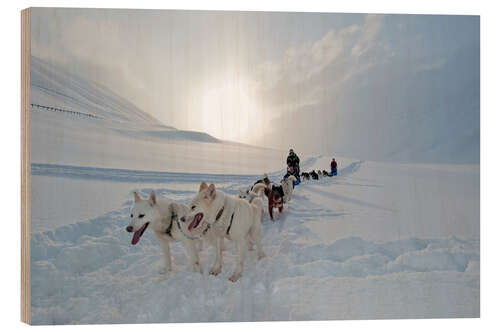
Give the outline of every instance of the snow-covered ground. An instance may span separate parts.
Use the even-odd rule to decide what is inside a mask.
[[[236,284],[227,281],[236,259],[231,242],[224,253],[223,273],[216,277],[207,274],[214,260],[212,249],[206,245],[201,255],[204,274],[190,272],[182,246],[173,244],[173,273],[161,274],[163,262],[161,250],[152,233],[147,230],[138,246],[130,245],[131,235],[125,231],[134,190],[145,196],[154,188],[160,196],[186,203],[196,192],[201,180],[214,183],[226,193],[236,194],[267,172],[277,182],[283,173],[284,152],[220,141],[203,133],[183,131],[163,125],[102,87],[70,77],[35,58],[32,74],[32,103],[76,112],[72,113],[32,108],[32,215],[31,270],[32,323],[38,324],[173,322],[448,317],[475,317],[479,315],[479,165],[401,164],[364,161],[338,157],[340,176],[305,182],[298,186],[280,219],[273,223],[266,213],[263,218],[263,243],[266,257],[257,263],[255,252],[248,255],[243,276]],[[301,170],[328,169],[330,156],[310,156],[300,152],[302,157]],[[91,114],[97,117],[85,117],[80,114]]]
[[[213,181],[226,192],[233,194],[249,185],[257,176],[179,174],[153,186],[142,185],[153,181],[149,174],[144,175],[144,184],[136,177],[136,183],[117,181],[117,170],[100,171],[100,177],[91,186],[108,188],[103,196],[97,190],[87,193],[109,211],[95,218],[58,226],[48,231],[32,233],[32,307],[34,323],[113,323],[336,319],[385,318],[463,317],[479,316],[479,210],[477,178],[479,172],[476,167],[386,165],[367,162],[351,162],[340,159],[341,169],[338,178],[326,178],[302,184],[295,189],[293,200],[277,222],[272,223],[266,213],[263,220],[265,260],[257,262],[255,253],[249,254],[243,278],[235,284],[227,281],[235,261],[232,245],[225,251],[223,273],[218,277],[209,276],[207,272],[214,259],[211,249],[207,246],[202,253],[203,275],[191,272],[181,245],[173,246],[174,270],[171,274],[160,274],[163,264],[161,251],[152,233],[148,231],[137,246],[130,246],[130,234],[125,231],[134,189],[146,196],[153,187],[159,195],[186,203],[196,192],[201,178]],[[34,180],[44,182],[56,181],[57,187],[67,188],[57,197],[68,203],[75,202],[65,198],[78,189],[82,179],[95,177],[90,173],[77,176],[72,168],[61,170],[68,178],[59,177],[40,167]],[[327,158],[308,159],[303,168],[324,168]],[[80,208],[68,207],[70,211],[87,211],[87,198]],[[278,181],[278,172],[271,176]]]

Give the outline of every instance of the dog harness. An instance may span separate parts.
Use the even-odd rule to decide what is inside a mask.
[[[229,236],[229,232],[232,225],[233,220],[234,216],[234,211],[233,214],[231,216],[230,223],[227,229],[226,234],[227,235]]]
[[[214,224],[214,226],[217,221],[218,223],[218,221],[222,215],[224,211],[224,205],[219,211],[215,219]],[[233,214],[231,216],[230,222],[228,228],[226,230],[226,235],[230,236],[229,235],[230,229],[232,225],[234,217],[234,211]]]
[[[173,213],[172,212],[171,218],[171,222],[169,226],[166,230],[165,233],[167,234],[173,238],[171,234],[171,230],[173,221],[175,220],[178,228],[185,237],[191,240],[197,240],[204,236],[209,229],[211,225],[207,225],[207,228],[205,229],[200,237],[194,237],[186,234],[182,228],[181,227],[177,214]]]
[[[173,238],[171,233],[172,227],[173,222],[174,218],[177,219],[177,215],[173,212],[172,213],[170,223],[168,227],[165,231],[166,234]]]
[[[219,220],[222,215],[224,211],[224,205],[219,211],[215,219],[214,224]]]
[[[177,214],[173,213],[172,212],[171,218],[171,222],[169,226],[166,230],[165,233],[173,238],[171,234],[172,225],[174,220],[175,220],[177,225],[179,229],[185,237],[191,240],[197,240],[206,235],[206,234],[210,228],[210,224],[207,224],[206,228],[205,229],[199,237],[194,237],[186,234],[182,228],[181,227]],[[220,219],[224,211],[224,207],[222,207],[219,211],[215,219],[214,224]],[[229,235],[230,229],[231,228],[234,216],[234,212],[231,216],[230,223],[226,231],[226,234]]]

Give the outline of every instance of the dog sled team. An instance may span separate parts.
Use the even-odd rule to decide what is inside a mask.
[[[325,170],[313,170],[309,172],[304,172],[300,173],[300,159],[291,148],[287,160],[287,173],[286,178],[290,175],[294,175],[297,181],[294,181],[294,185],[298,185],[301,181],[313,179],[314,180],[318,180],[323,177],[328,177],[337,176],[337,163],[334,157],[330,164],[330,173]]]
[[[337,171],[337,163],[335,159],[336,158],[333,158],[330,164],[330,173],[325,170],[313,170],[310,172],[302,172],[301,175],[302,181],[307,180],[319,180],[320,178],[337,176],[338,172]]]
[[[198,192],[188,205],[156,197],[156,193],[152,191],[148,198],[142,198],[134,191],[134,203],[131,210],[130,222],[125,231],[133,233],[131,244],[136,245],[148,227],[152,229],[161,246],[163,252],[166,272],[171,271],[172,267],[170,249],[170,243],[176,241],[181,243],[185,249],[190,265],[195,272],[202,272],[199,256],[204,240],[213,247],[215,254],[215,262],[210,270],[210,274],[217,275],[221,272],[223,265],[223,251],[225,239],[234,241],[238,256],[235,269],[229,280],[235,282],[242,276],[245,258],[248,250],[253,250],[255,246],[258,260],[262,259],[265,255],[262,248],[262,216],[267,198],[270,219],[274,222],[274,212],[275,208],[282,214],[285,204],[291,201],[294,187],[300,183],[299,167],[300,159],[290,148],[290,154],[287,159],[288,171],[279,184],[272,183],[267,175],[255,182],[251,188],[245,191],[240,191],[238,196],[229,195],[217,189],[214,184],[201,183]],[[325,176],[332,176],[337,174],[337,164],[334,158],[331,163],[331,173],[315,171],[308,173],[302,173],[302,180],[311,178],[316,179]]]

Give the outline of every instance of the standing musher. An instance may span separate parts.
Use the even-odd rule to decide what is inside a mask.
[[[331,165],[331,175],[333,176],[337,176],[337,163],[335,159],[336,158],[332,158]]]
[[[299,157],[295,154],[293,149],[290,149],[289,152],[287,159],[288,172],[287,173],[287,178],[289,174],[293,174],[297,180],[295,184],[293,185],[296,185],[300,183],[300,161]]]

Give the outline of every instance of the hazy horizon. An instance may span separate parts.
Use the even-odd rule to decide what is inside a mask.
[[[279,149],[291,147],[308,152],[323,153],[337,152],[349,156],[408,158],[417,157],[427,161],[440,158],[479,163],[479,16],[401,15],[204,11],[35,8],[32,17],[32,55],[59,66],[72,73],[104,85],[167,125],[182,129],[205,132],[220,139]]]

